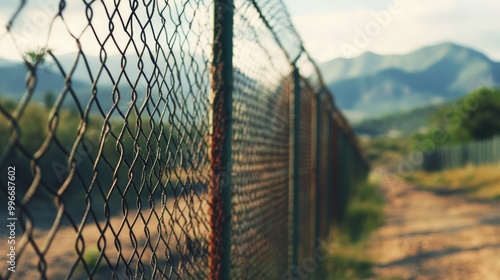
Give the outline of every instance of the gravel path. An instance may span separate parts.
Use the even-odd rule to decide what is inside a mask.
[[[387,198],[386,211],[387,219],[385,225],[378,230],[373,236],[373,246],[368,252],[376,261],[375,273],[378,279],[439,279],[496,280],[500,279],[500,203],[491,203],[468,200],[457,195],[432,192],[423,190],[414,185],[396,179],[388,174],[383,183],[383,188]]]

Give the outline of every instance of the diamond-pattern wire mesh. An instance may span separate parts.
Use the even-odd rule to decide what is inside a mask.
[[[316,204],[317,214],[315,215],[316,221],[316,230],[315,234],[321,239],[327,239],[329,232],[329,227],[332,213],[331,204],[331,192],[329,187],[332,183],[330,177],[333,169],[331,164],[332,160],[330,143],[331,139],[331,121],[332,103],[328,94],[323,93],[317,96],[318,104],[317,112],[319,117],[316,122],[318,126],[317,134],[317,151],[316,166],[318,183],[317,184]]]
[[[11,45],[18,53],[11,67],[26,68],[26,86],[22,98],[2,99],[1,114],[3,129],[10,132],[10,139],[3,138],[2,172],[8,164],[17,166],[19,234],[16,245],[18,271],[11,276],[2,268],[2,277],[13,276],[17,279],[60,278],[91,278],[96,274],[103,278],[203,278],[207,265],[206,234],[208,230],[206,189],[209,179],[207,173],[209,166],[208,153],[210,69],[212,26],[211,5],[210,1],[138,1],[66,2],[46,3],[56,8],[43,14],[51,22],[37,29],[46,40],[40,44],[23,44],[24,20],[36,15],[37,3],[20,2],[17,13],[9,14],[9,26],[0,37],[3,45]],[[9,82],[21,86],[25,81],[18,79]],[[69,50],[70,54],[57,54]]]
[[[290,127],[290,98],[293,93],[292,67],[283,50],[274,43],[273,33],[259,19],[260,15],[252,3],[242,1],[236,2],[235,25],[234,65],[235,69],[233,140],[234,161],[233,170],[233,201],[232,238],[233,248],[231,252],[232,279],[278,279],[287,268],[289,241],[287,237],[289,228],[288,213],[290,147],[289,143]]]
[[[17,218],[16,273],[7,273],[6,261],[1,263],[0,279],[205,279],[220,272],[210,260],[225,261],[219,249],[210,251],[221,234],[211,221],[219,219],[220,200],[209,186],[222,180],[231,187],[230,277],[234,279],[280,279],[291,266],[294,245],[298,248],[298,261],[313,256],[317,237],[324,238],[330,226],[329,213],[345,203],[353,169],[366,163],[349,159],[356,155],[354,140],[341,133],[333,133],[334,124],[345,129],[332,114],[339,114],[330,97],[317,103],[317,94],[328,94],[314,63],[306,53],[281,1],[239,0],[222,8],[234,11],[233,42],[232,124],[230,174],[214,174],[214,159],[209,155],[221,143],[210,143],[216,130],[223,126],[214,116],[215,105],[211,99],[217,74],[224,65],[212,65],[214,58],[214,19],[214,2],[199,0],[153,1],[67,1],[50,0],[45,2],[22,1],[16,5],[7,5],[3,12],[0,46],[8,55],[7,60],[0,60],[0,70],[8,69],[0,93],[0,144],[4,147],[0,160],[0,170],[6,174],[9,166],[16,166],[16,214]],[[293,220],[293,173],[298,172],[298,220]],[[296,132],[299,136],[299,170],[293,170],[292,136]],[[300,112],[291,111],[295,94],[300,94]],[[294,66],[301,73],[300,88],[295,88]],[[298,224],[298,244],[293,244],[293,223]],[[7,182],[0,180],[0,191],[7,193]],[[294,131],[293,118],[299,118],[300,130]],[[5,220],[5,212],[0,210],[0,219]],[[341,143],[337,148],[328,143]]]
[[[301,106],[300,115],[300,128],[299,132],[300,138],[299,159],[300,163],[299,172],[299,237],[299,249],[298,256],[299,262],[308,257],[313,256],[314,236],[314,224],[315,200],[313,160],[313,145],[314,139],[313,135],[314,131],[313,122],[314,115],[313,107],[315,94],[311,86],[304,80],[302,80],[301,87],[301,93],[300,102]]]
[[[235,13],[234,62],[235,71],[233,101],[234,126],[233,135],[233,201],[232,240],[233,246],[231,260],[232,266],[232,279],[277,279],[287,266],[288,250],[288,221],[289,173],[290,97],[293,92],[292,68],[282,49],[274,43],[273,33],[262,23],[254,5],[246,1],[237,1]]]

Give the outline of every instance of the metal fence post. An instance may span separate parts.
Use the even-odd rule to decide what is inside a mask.
[[[230,279],[231,227],[231,191],[231,169],[232,113],[233,69],[233,27],[234,5],[232,0],[214,0],[214,32],[212,78],[212,109],[212,124],[213,128],[210,147],[211,163],[210,202],[210,224],[211,230],[209,238],[209,279],[213,280],[220,279]]]
[[[291,166],[292,168],[291,187],[292,201],[290,207],[292,214],[292,267],[297,267],[299,258],[299,205],[300,175],[299,177],[300,167],[300,157],[299,159],[300,151],[300,107],[301,99],[300,101],[301,87],[299,69],[294,65],[293,74],[294,86],[292,107],[293,105],[292,114],[293,118],[292,123],[292,133],[291,137],[292,145],[291,156],[292,162]]]
[[[316,128],[314,132],[315,136],[315,143],[313,153],[315,167],[314,172],[314,178],[315,176],[313,187],[315,192],[314,196],[315,202],[311,205],[315,205],[315,211],[314,215],[311,219],[314,223],[313,229],[314,233],[313,236],[314,242],[313,248],[315,247],[317,238],[320,236],[320,230],[322,221],[320,219],[322,216],[320,212],[321,210],[323,196],[321,190],[321,184],[322,180],[321,175],[321,165],[322,153],[321,149],[322,125],[322,116],[323,112],[322,99],[322,92],[316,94],[315,99],[316,104],[315,108],[316,110],[316,114],[314,124]]]
[[[339,167],[339,163],[338,130],[339,121],[337,117],[336,118],[336,113],[332,113],[331,120],[332,118],[331,127],[331,141],[329,142],[331,149],[331,170],[332,174],[331,183],[331,194],[329,197],[331,201],[332,220],[331,218],[332,223],[338,224],[339,220],[338,201],[340,186]]]
[[[326,182],[325,189],[326,187],[325,199],[326,203],[325,208],[326,214],[325,218],[327,219],[324,222],[327,224],[326,229],[326,235],[327,237],[330,230],[333,212],[332,214],[332,205],[333,201],[331,199],[332,193],[333,175],[334,169],[333,171],[332,152],[332,143],[331,145],[332,139],[332,120],[331,107],[329,107],[327,116],[325,121],[327,122],[327,136],[326,134],[327,140],[326,139],[327,146],[327,150],[324,155],[326,158],[326,166],[327,164],[326,173]]]

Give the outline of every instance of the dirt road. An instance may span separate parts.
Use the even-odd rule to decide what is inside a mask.
[[[99,253],[99,246],[104,251],[109,264],[103,259],[99,270],[94,279],[111,279],[111,267],[119,279],[128,279],[127,272],[123,264],[127,261],[134,274],[137,270],[140,260],[144,266],[144,273],[146,278],[151,276],[149,263],[154,259],[157,264],[157,268],[171,275],[171,279],[181,278],[184,273],[198,271],[200,267],[194,256],[198,251],[205,250],[206,244],[202,238],[207,235],[206,230],[208,222],[208,217],[199,214],[208,212],[208,200],[203,196],[193,196],[176,199],[168,199],[165,207],[159,200],[154,209],[145,207],[141,212],[130,210],[126,216],[117,214],[106,221],[96,222],[89,217],[79,236],[74,227],[66,225],[58,227],[52,243],[43,254],[43,261],[35,251],[33,244],[28,243],[21,257],[17,259],[16,272],[11,275],[11,280],[39,279],[40,275],[39,266],[46,266],[46,278],[51,279],[66,279],[71,272],[71,279],[88,279],[88,275],[84,270],[76,252],[76,247],[81,248],[85,245],[85,250]],[[48,229],[35,228],[32,233],[33,242],[38,246],[38,250],[47,243]],[[0,266],[0,279],[4,279],[8,264],[2,259]],[[52,225],[53,221],[39,218],[37,222]],[[8,252],[5,247],[5,243],[0,245],[0,252]],[[184,257],[182,265],[177,264],[180,256]],[[78,262],[79,266],[72,272],[72,266]]]
[[[437,279],[496,280],[500,279],[500,203],[491,203],[468,200],[458,195],[450,193],[439,193],[423,190],[414,185],[402,181],[390,180],[386,177],[383,187],[387,197],[386,212],[387,217],[386,224],[373,235],[373,247],[368,251],[376,262],[375,272],[378,279]]]

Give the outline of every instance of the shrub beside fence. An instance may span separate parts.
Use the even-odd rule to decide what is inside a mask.
[[[425,171],[437,171],[463,167],[469,164],[475,165],[492,164],[500,164],[500,136],[495,137],[487,140],[466,143],[462,144],[450,145],[437,148],[434,152],[424,153],[424,157],[422,166]]]
[[[10,168],[15,168],[15,196],[7,179],[0,180],[3,206],[11,196],[15,205],[12,215],[0,210],[0,219],[16,218],[15,241],[15,272],[9,271],[10,263],[0,261],[0,279],[280,279],[297,277],[296,267],[315,254],[318,238],[326,238],[331,226],[342,219],[349,193],[366,179],[369,169],[348,123],[337,108],[314,63],[305,50],[281,1],[182,1],[170,2],[98,2],[86,3],[49,1],[43,12],[52,24],[38,26],[40,35],[47,34],[45,44],[35,48],[24,40],[23,27],[30,14],[38,10],[32,3],[22,2],[12,14],[0,38],[0,45],[11,39],[21,61],[2,62],[1,67],[21,65],[26,74],[25,80],[13,77],[7,83],[23,87],[21,97],[0,93],[0,140],[3,150],[0,160],[0,169],[6,177]],[[51,33],[63,37],[76,50],[68,55],[57,54]],[[10,232],[0,231],[0,252],[7,252]],[[86,23],[79,31],[76,21]]]

